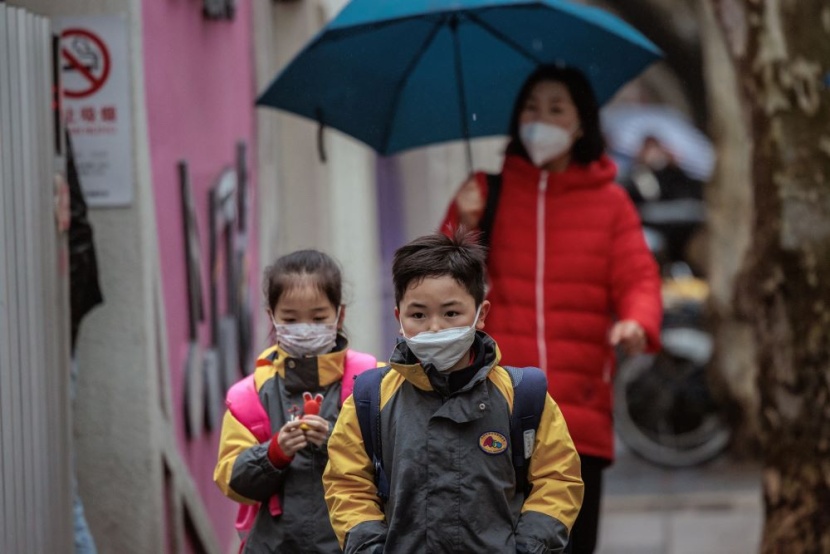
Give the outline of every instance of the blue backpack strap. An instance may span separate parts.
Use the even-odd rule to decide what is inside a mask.
[[[362,373],[355,378],[353,394],[359,425],[367,455],[372,462],[375,473],[374,477],[378,495],[384,503],[389,497],[389,487],[382,459],[380,400],[380,389],[383,378],[390,369],[389,365],[379,368],[371,369]]]
[[[532,454],[537,430],[545,404],[547,392],[547,380],[545,374],[541,369],[533,367],[519,368],[504,366],[510,375],[514,390],[514,400],[510,423],[510,429],[513,463],[517,480],[517,489],[530,493],[527,475],[528,461]]]

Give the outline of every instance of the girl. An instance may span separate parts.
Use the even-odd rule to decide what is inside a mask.
[[[274,327],[276,344],[262,353],[257,360],[255,372],[232,387],[228,392],[214,480],[225,495],[243,504],[236,524],[243,539],[242,552],[340,552],[324,502],[321,476],[327,462],[327,441],[343,400],[351,392],[354,376],[361,371],[378,365],[374,357],[349,350],[347,340],[342,331],[344,316],[341,273],[335,261],[326,254],[313,250],[302,250],[282,257],[265,270],[263,290],[267,303],[267,313]]]

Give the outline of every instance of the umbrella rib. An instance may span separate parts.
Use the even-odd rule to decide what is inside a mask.
[[[439,19],[434,26],[416,53],[408,64],[396,86],[393,95],[393,100],[389,116],[382,143],[383,147],[381,152],[386,154],[391,137],[392,129],[403,89],[406,85],[412,72],[424,53],[431,44],[440,30],[443,24],[443,20]]]
[[[508,46],[534,63],[539,64],[544,62],[511,38],[492,26],[472,12],[469,12],[464,15],[470,20],[475,23],[498,40],[504,43]]]
[[[452,32],[455,56],[454,57],[457,87],[461,106],[460,115],[460,119],[462,130],[466,144],[466,151],[468,170],[471,174],[473,170],[472,161],[472,155],[470,143],[469,126],[467,119],[467,108],[466,93],[464,83],[461,53],[461,47],[458,35],[458,17],[453,17],[450,22],[450,27]]]

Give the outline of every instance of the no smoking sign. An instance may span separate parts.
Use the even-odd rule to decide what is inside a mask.
[[[134,172],[133,168],[131,83],[130,74],[129,26],[125,14],[58,17],[56,21],[61,30],[58,57],[63,93],[63,116],[67,130],[71,133],[76,165],[87,204],[92,207],[112,207],[129,205],[133,198]]]
[[[111,59],[107,46],[101,38],[92,32],[79,28],[64,29],[61,35],[61,46],[60,50],[64,95],[69,98],[85,98],[100,90],[106,82],[111,70]]]

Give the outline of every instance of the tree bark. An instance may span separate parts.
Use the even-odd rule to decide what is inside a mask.
[[[708,323],[715,332],[715,357],[707,372],[713,393],[721,402],[733,432],[731,452],[740,458],[757,454],[758,434],[758,412],[757,369],[751,323],[736,313],[734,300],[737,280],[750,240],[753,209],[750,182],[750,154],[748,129],[740,115],[742,108],[737,88],[736,69],[729,55],[710,3],[697,0],[622,0],[602,5],[624,17],[655,41],[667,54],[668,70],[675,73],[682,84],[692,82],[699,86],[682,88],[685,103],[691,105],[699,126],[705,129],[718,145],[719,159],[714,175],[706,187],[707,229],[702,255],[706,257],[706,274],[711,293],[707,314]],[[666,89],[666,79],[646,73],[642,77],[644,82]]]
[[[751,142],[751,191],[754,208],[750,246],[737,282],[736,308],[751,325],[756,341],[766,519],[762,545],[762,553],[807,553],[830,552],[830,328],[830,127],[830,95],[825,84],[830,58],[830,6],[823,0],[708,0],[721,26],[736,71],[742,114]]]
[[[735,311],[735,294],[738,278],[750,247],[753,217],[753,205],[751,184],[751,142],[742,107],[736,70],[710,4],[705,2],[701,4],[700,25],[705,64],[705,78],[708,85],[708,103],[711,108],[709,129],[718,152],[718,160],[714,174],[706,188],[707,218],[707,278],[710,289],[708,316],[715,340],[715,353],[709,376],[714,393],[721,399],[733,432],[731,450],[738,458],[757,454],[759,431],[759,415],[755,343],[751,322]]]

